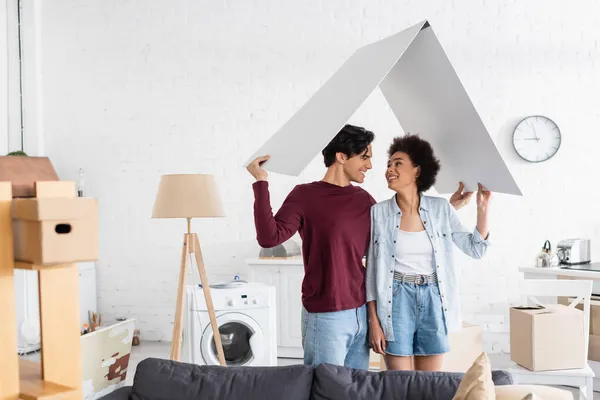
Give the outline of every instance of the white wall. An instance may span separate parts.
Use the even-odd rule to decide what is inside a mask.
[[[545,240],[581,236],[593,238],[593,255],[600,255],[600,187],[597,182],[600,117],[599,31],[596,27],[600,8],[595,1],[416,1],[220,1],[99,0],[83,2],[45,0],[40,12],[41,32],[40,72],[43,79],[43,149],[63,179],[74,179],[80,166],[86,171],[87,194],[100,199],[99,306],[108,316],[129,315],[138,318],[143,339],[170,340],[180,249],[185,221],[149,219],[160,174],[178,172],[217,173],[228,218],[219,220],[195,220],[192,227],[199,233],[207,266],[213,280],[230,279],[236,272],[247,274],[244,259],[258,254],[252,215],[252,180],[241,163],[288,119],[358,47],[395,33],[425,18],[429,20],[496,143],[525,194],[523,198],[503,195],[493,196],[491,224],[494,246],[485,260],[478,262],[458,257],[463,270],[462,291],[466,319],[486,325],[486,351],[508,351],[507,305],[514,297],[518,265],[529,265]],[[563,144],[556,158],[538,165],[524,163],[511,148],[511,133],[518,120],[530,114],[544,114],[555,120],[563,132]],[[364,186],[380,201],[391,195],[382,178],[387,145],[401,131],[379,92],[374,93],[350,121],[376,131],[374,169]],[[272,175],[272,202],[276,210],[295,183],[321,179],[324,169],[318,156],[298,179]],[[475,224],[474,204],[460,213],[466,223]]]
[[[18,11],[17,8],[18,0],[6,0],[0,7],[0,129],[0,155],[6,155],[9,151],[22,150],[21,135],[21,119],[19,65]]]
[[[7,16],[8,12],[6,5],[0,7],[0,85],[0,93],[8,93],[8,42],[7,27],[8,23]],[[8,96],[0,96],[0,155],[5,155],[8,151]]]

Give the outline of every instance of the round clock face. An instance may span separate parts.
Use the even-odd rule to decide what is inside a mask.
[[[561,143],[561,135],[558,126],[549,118],[542,116],[531,116],[522,120],[517,126],[513,134],[513,146],[520,157],[530,162],[541,162],[549,159],[557,153]]]

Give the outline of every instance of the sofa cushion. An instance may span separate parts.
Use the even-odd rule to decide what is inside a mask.
[[[135,375],[131,395],[131,400],[176,400],[233,399],[262,400],[274,399],[297,400],[306,400],[310,398],[313,375],[313,369],[308,366],[300,365],[272,367],[237,367],[203,366],[160,359],[148,358],[138,364]]]
[[[312,400],[335,400],[370,399],[389,400],[408,399],[415,400],[424,399],[451,400],[455,394],[464,374],[460,373],[412,371],[394,371],[376,372],[350,369],[343,367],[326,364],[321,364],[315,370],[312,392],[313,394]],[[492,379],[495,385],[508,385],[513,383],[512,377],[505,371],[492,371]]]
[[[487,355],[484,351],[475,361],[465,374],[458,388],[453,400],[476,400],[495,399],[495,386],[492,380],[491,364]]]
[[[124,386],[102,397],[99,398],[102,400],[130,400],[131,386]]]

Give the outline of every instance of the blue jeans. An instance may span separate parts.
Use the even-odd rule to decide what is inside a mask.
[[[367,317],[366,304],[359,308],[334,312],[310,313],[302,308],[302,340],[304,352],[304,364],[315,366],[322,363],[326,363],[358,369],[369,370],[369,357]]]
[[[411,356],[436,355],[445,353],[449,351],[449,341],[445,326],[440,291],[437,283],[433,283],[420,285],[394,280],[393,285],[392,312],[392,326],[395,340],[386,342],[386,354],[401,356]]]

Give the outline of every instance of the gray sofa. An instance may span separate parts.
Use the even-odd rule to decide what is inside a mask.
[[[201,366],[161,359],[149,358],[138,364],[132,387],[124,387],[102,398],[102,400],[235,400],[239,399],[250,400],[342,400],[365,399],[374,400],[423,399],[452,400],[464,374],[458,373],[409,371],[391,371],[377,372],[357,370],[326,364],[313,367],[300,365],[269,367],[237,367]],[[493,371],[492,376],[495,385],[508,385],[514,383],[508,371]]]

